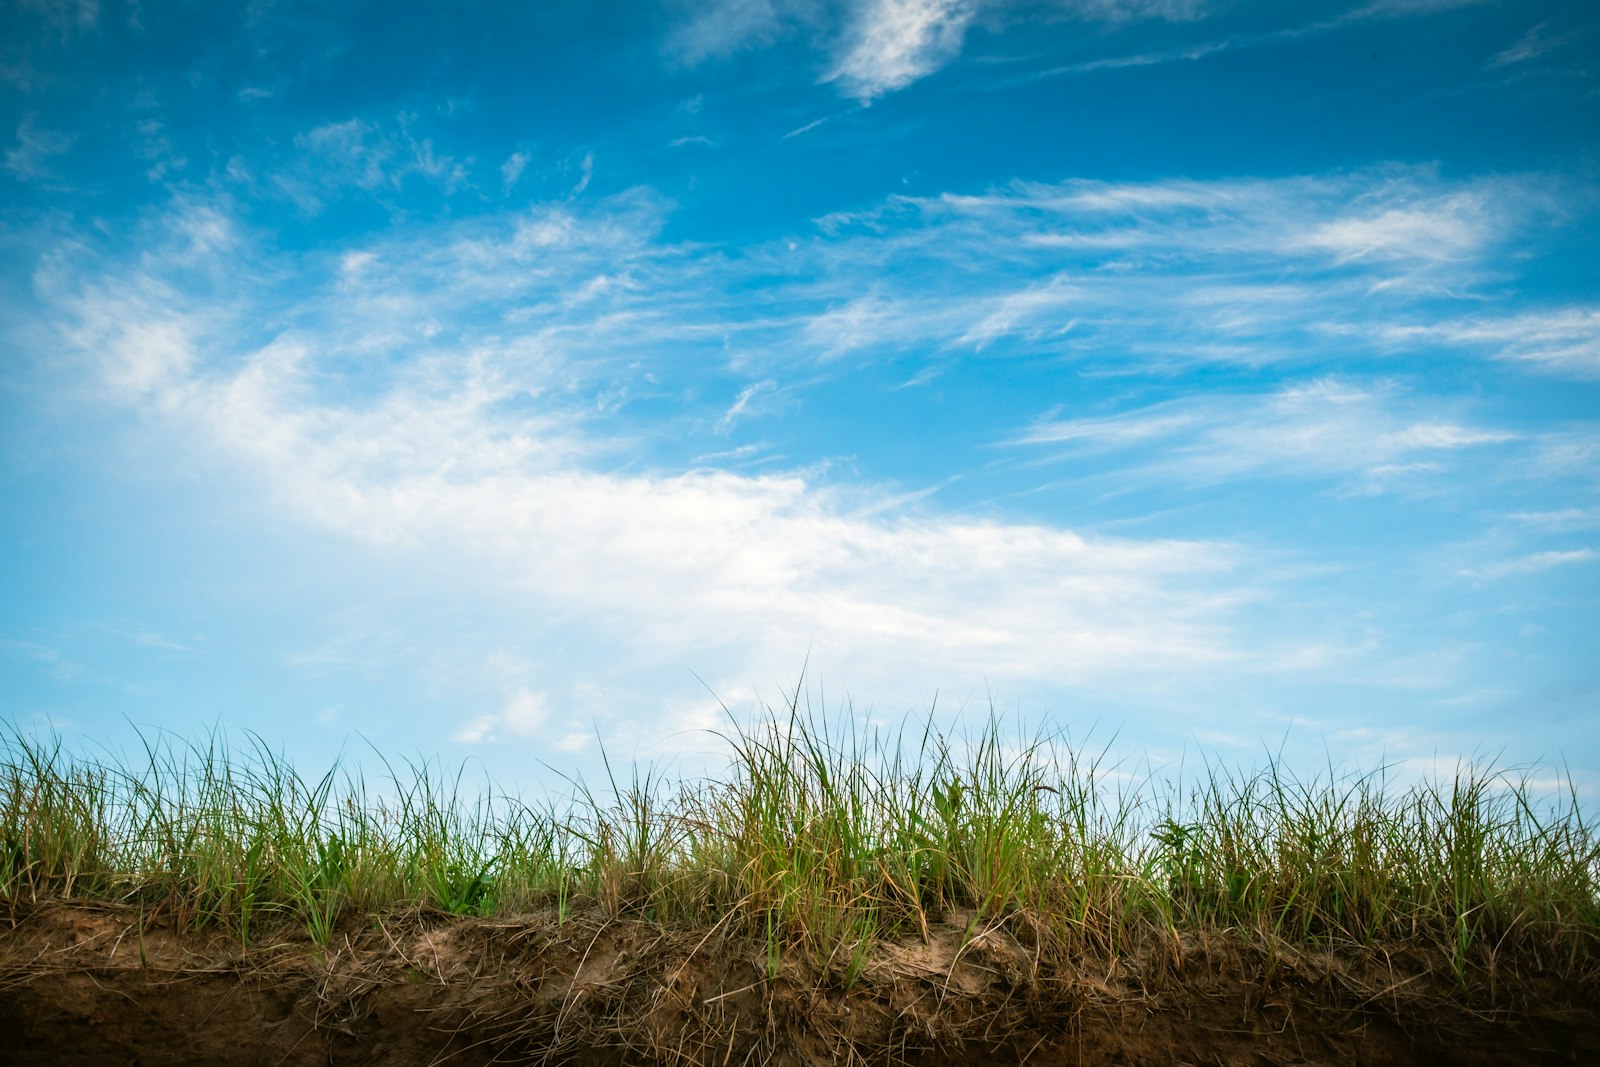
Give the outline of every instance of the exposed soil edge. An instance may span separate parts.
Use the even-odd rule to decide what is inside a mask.
[[[1470,996],[1427,960],[1369,953],[1355,959],[1266,952],[1234,934],[1157,939],[1115,960],[1074,948],[1016,921],[966,938],[962,927],[934,929],[927,944],[880,945],[848,989],[839,970],[786,958],[770,980],[763,946],[713,933],[670,929],[644,921],[536,916],[489,920],[411,913],[378,917],[340,934],[324,953],[291,932],[243,946],[233,938],[182,936],[125,908],[54,904],[18,910],[0,934],[0,1064],[424,1065],[510,1063],[809,1067],[820,1064],[1215,1064],[1524,1064],[1600,1062],[1600,992],[1526,974],[1474,984]]]

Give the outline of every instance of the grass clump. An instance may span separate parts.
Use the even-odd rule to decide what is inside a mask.
[[[798,951],[851,982],[878,939],[927,938],[933,925],[1022,921],[1096,953],[1115,954],[1148,937],[1227,929],[1270,946],[1361,953],[1412,951],[1444,960],[1462,984],[1504,965],[1591,983],[1600,939],[1600,844],[1573,794],[1541,800],[1526,781],[1468,765],[1451,778],[1392,788],[1382,773],[1297,779],[1276,761],[1248,775],[1208,767],[1195,786],[1134,783],[1060,741],[1008,739],[996,720],[957,743],[927,724],[887,734],[813,718],[796,704],[727,734],[732,765],[721,779],[671,782],[645,770],[596,791],[580,783],[572,801],[535,807],[501,795],[470,795],[431,764],[389,766],[379,789],[337,768],[310,781],[258,741],[237,753],[216,739],[203,746],[147,744],[142,768],[70,758],[59,744],[12,735],[0,743],[0,900],[12,907],[53,899],[118,902],[164,913],[183,928],[228,930],[246,941],[290,921],[324,945],[343,922],[397,908],[428,908],[467,916],[583,909],[727,931],[766,942],[770,966]]]

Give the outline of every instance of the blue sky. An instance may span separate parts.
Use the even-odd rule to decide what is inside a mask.
[[[1161,767],[1189,758],[1433,769],[1473,755],[1554,768],[1591,797],[1600,789],[1600,108],[1600,12],[1587,3],[1391,0],[1290,4],[1234,0],[729,0],[712,3],[189,3],[10,0],[0,13],[0,713],[11,727],[116,747],[142,729],[252,731],[309,765],[355,749],[479,759],[498,780],[528,790],[613,756],[694,765],[721,719],[806,680],[816,703],[892,723],[935,703],[948,719],[999,711]]]

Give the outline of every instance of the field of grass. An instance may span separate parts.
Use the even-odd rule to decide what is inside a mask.
[[[804,956],[849,983],[878,941],[926,939],[931,924],[979,924],[1018,915],[1082,950],[1110,956],[1151,933],[1224,930],[1263,945],[1355,953],[1405,948],[1435,954],[1465,986],[1518,967],[1592,983],[1600,948],[1600,843],[1573,796],[1551,802],[1509,775],[1468,767],[1450,779],[1390,789],[1381,773],[1300,779],[1276,764],[1249,775],[1213,771],[1194,787],[1131,783],[1056,741],[1013,742],[998,723],[954,742],[925,726],[885,736],[831,726],[792,707],[728,734],[732,764],[719,779],[669,783],[640,770],[576,792],[575,799],[533,807],[505,796],[462,797],[461,779],[426,765],[391,766],[377,785],[337,770],[308,779],[266,748],[151,744],[141,767],[116,766],[67,756],[58,743],[12,734],[0,750],[0,901],[13,907],[63,900],[127,903],[182,929],[224,931],[246,942],[293,922],[320,945],[343,923],[409,906],[488,917],[532,912],[626,916],[757,939],[775,969],[786,954]]]

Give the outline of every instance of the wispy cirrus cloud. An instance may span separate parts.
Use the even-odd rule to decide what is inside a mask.
[[[23,181],[37,181],[50,177],[48,160],[69,151],[75,139],[73,135],[62,131],[37,128],[35,115],[26,115],[20,121],[15,134],[16,144],[5,152],[4,169]]]
[[[68,658],[56,649],[34,641],[0,638],[0,655],[21,658],[32,662],[52,677],[61,680],[76,678],[86,673],[86,667]]]
[[[1002,84],[1131,68],[1198,61],[1217,54],[1255,48],[1312,37],[1359,24],[1423,17],[1488,2],[1488,0],[1378,0],[1306,22],[1296,22],[1270,29],[1208,37],[1158,49],[1107,55],[1098,55],[1034,71],[1018,79],[1013,77]],[[1102,7],[1123,12],[1124,17],[1146,13],[1172,21],[1197,21],[1226,5],[1172,3],[1143,5],[1119,4],[1114,0],[1104,5],[1085,3],[1077,7],[1089,11]],[[1284,5],[1281,10],[1292,15],[1300,14],[1299,8]]]
[[[727,56],[746,49],[770,46],[781,38],[800,29],[820,27],[828,17],[828,6],[818,0],[711,0],[704,3],[684,3],[676,5],[681,11],[680,20],[669,33],[664,48],[677,61],[692,65],[710,59]]]
[[[1448,472],[1454,453],[1506,445],[1520,440],[1516,432],[1473,424],[1449,410],[1449,403],[1405,396],[1391,387],[1326,379],[1260,394],[1234,395],[1216,394],[1173,401],[1101,417],[1041,419],[1011,443],[1018,445],[1062,447],[1090,451],[1144,449],[1134,468],[1141,477],[1179,481],[1191,487],[1255,477],[1330,480],[1354,491],[1373,492]]]
[[[1100,664],[1120,644],[1143,644],[1128,626],[1142,599],[1176,608],[1183,598],[1162,583],[1227,567],[1226,551],[1202,544],[1099,541],[1041,527],[877,514],[876,497],[815,485],[802,473],[752,477],[717,472],[610,475],[588,469],[564,435],[582,437],[570,421],[547,427],[538,415],[502,413],[502,405],[529,389],[487,352],[456,375],[439,368],[396,383],[375,403],[348,406],[323,395],[313,385],[326,371],[311,346],[279,342],[245,355],[231,374],[200,376],[150,350],[170,343],[170,331],[140,324],[108,339],[119,365],[144,365],[142,402],[200,430],[253,467],[302,518],[353,537],[383,544],[456,544],[522,587],[563,604],[562,610],[617,611],[629,636],[650,646],[677,645],[684,630],[702,635],[745,630],[760,643],[793,649],[821,631],[847,647],[896,648],[901,655],[937,648],[1001,665],[1043,668],[1063,641],[1085,643],[1084,657]],[[1183,624],[1207,613],[1204,597],[1161,627],[1169,655],[1222,654],[1197,634],[1182,639]],[[992,604],[953,623],[954,608],[982,590]],[[93,312],[122,319],[133,309],[125,300]]]
[[[938,224],[1000,224],[1028,245],[1120,251],[1203,255],[1333,256],[1326,265],[1339,265],[1368,257],[1418,265],[1479,257],[1489,244],[1539,207],[1517,203],[1521,190],[1514,179],[1452,185],[1423,169],[1372,170],[1342,178],[1322,177],[1133,183],[1078,181],[1049,185],[1021,182],[985,195],[950,195],[929,199],[905,198],[891,203]],[[824,222],[871,223],[873,216],[836,217]]]
[[[1541,530],[1555,532],[1566,532],[1578,530],[1600,529],[1600,508],[1592,509],[1570,507],[1541,511],[1523,511],[1510,513],[1505,517],[1513,522]]]
[[[1535,574],[1556,568],[1592,562],[1600,558],[1600,553],[1590,548],[1563,550],[1551,550],[1533,553],[1480,567],[1464,569],[1459,573],[1467,577],[1486,579],[1498,579]]]
[[[411,180],[419,181],[448,196],[469,185],[472,161],[458,159],[436,150],[430,138],[418,138],[411,130],[413,117],[403,113],[391,121],[374,121],[359,117],[323,123],[297,133],[293,139],[300,157],[265,180],[280,194],[292,200],[307,214],[318,214],[332,201],[353,189],[383,199],[399,193]],[[501,168],[502,186],[509,191],[526,164],[526,156],[514,155]],[[249,179],[241,161],[237,174],[243,179]]]
[[[1431,14],[1489,3],[1493,0],[1371,0],[1367,3],[1354,5],[1348,12],[1335,17],[1341,21],[1358,21],[1376,19],[1400,18]]]
[[[870,0],[857,13],[846,34],[847,43],[835,68],[827,75],[827,80],[837,80],[848,94],[864,102],[906,86],[948,63],[960,51],[967,28],[978,12],[978,0]]]
[[[1600,378],[1600,308],[1580,305],[1499,317],[1462,317],[1429,324],[1394,323],[1381,327],[1382,338],[1400,344],[1439,342],[1489,354],[1492,358],[1531,365],[1551,373],[1580,378]]]
[[[716,662],[717,686],[790,676],[807,649],[854,685],[897,689],[930,673],[1135,689],[1214,675],[1370,668],[1382,640],[1303,629],[1250,630],[1246,622],[1278,604],[1280,575],[1226,537],[1141,536],[982,510],[943,509],[925,486],[864,483],[830,471],[825,454],[774,462],[816,384],[904,362],[922,371],[972,361],[1050,362],[1049,390],[1137,373],[1140,385],[1077,407],[1041,392],[1035,410],[1057,407],[1021,431],[992,424],[977,448],[1011,437],[998,465],[1081,463],[1072,475],[1096,490],[1260,485],[1332,499],[1405,493],[1413,501],[1515,468],[1520,478],[1571,479],[1594,460],[1595,434],[1579,420],[1558,435],[1501,423],[1473,402],[1413,393],[1404,367],[1378,373],[1349,362],[1392,358],[1391,327],[1459,324],[1462,302],[1481,313],[1554,197],[1536,178],[1448,180],[1425,168],[1270,180],[1014,183],[977,193],[891,198],[870,210],[830,215],[780,240],[714,248],[671,240],[671,203],[643,186],[607,198],[587,194],[462,220],[403,225],[311,254],[282,249],[235,214],[227,198],[181,197],[127,239],[133,255],[96,254],[91,243],[55,250],[36,274],[43,313],[64,342],[52,351],[97,383],[107,403],[138,411],[293,524],[394,563],[411,583],[424,564],[449,575],[439,583],[511,633],[496,650],[426,647],[427,618],[378,611],[371,626],[299,656],[295,671],[340,662],[420,664],[477,694],[451,732],[466,741],[532,737],[547,745],[587,743],[569,708],[635,707],[660,695],[595,681]],[[1197,396],[1184,396],[1183,373],[1199,368],[1272,372]],[[1472,360],[1498,353],[1462,334],[1405,339]],[[552,652],[576,629],[610,660]],[[1514,554],[1572,549],[1517,543]]]
[[[831,3],[824,0],[717,0],[708,4],[687,5],[665,40],[664,49],[675,61],[690,65],[802,37],[829,56],[819,79],[837,85],[841,93],[864,104],[906,88],[948,66],[962,54],[970,31],[979,26],[999,30],[1025,23],[1053,24],[1065,21],[1113,29],[1138,22],[1193,23],[1205,30],[1208,18],[1229,6],[1198,0],[1069,0],[1042,6],[1011,0],[851,0]],[[1312,36],[1355,24],[1434,15],[1484,0],[1379,0],[1316,19],[1263,30],[1205,37],[1158,49],[1118,54],[1100,54],[1030,72],[1023,80],[1198,60],[1214,54]],[[1514,47],[1506,53],[1514,63],[1524,56]],[[1531,37],[1524,51],[1544,44]]]
[[[1307,246],[1332,252],[1340,263],[1363,259],[1414,261],[1462,261],[1478,257],[1499,222],[1486,194],[1474,191],[1442,195],[1421,203],[1403,202],[1378,207],[1373,211],[1349,213],[1312,227],[1300,237]]]
[[[1201,540],[1115,537],[906,506],[895,489],[831,482],[804,468],[754,475],[705,468],[614,468],[640,431],[612,425],[600,400],[639,369],[572,358],[657,314],[628,291],[589,306],[564,304],[558,294],[584,288],[596,268],[651,277],[653,259],[674,253],[651,242],[652,212],[624,198],[595,211],[549,206],[491,230],[465,225],[297,266],[298,280],[319,279],[259,330],[263,305],[276,305],[257,237],[191,203],[182,210],[199,221],[161,219],[154,231],[226,231],[208,242],[168,241],[146,251],[138,272],[64,270],[43,282],[74,350],[117,403],[140,410],[258,487],[286,517],[357,543],[456,563],[477,587],[515,591],[533,620],[574,620],[605,635],[615,658],[631,662],[718,660],[731,675],[783,675],[807,647],[861,684],[912,674],[932,657],[948,670],[1006,678],[1098,679],[1131,666],[1216,664],[1245,654],[1229,640],[1230,613],[1247,598],[1228,544]],[[584,681],[561,662],[528,650],[524,671],[506,675],[504,707],[469,718],[457,733],[466,740],[570,731],[571,722],[544,714]],[[757,381],[723,415],[736,421],[771,387]],[[187,297],[173,276],[216,280],[203,301]]]
[[[771,379],[764,379],[742,389],[734,401],[718,420],[715,426],[718,432],[726,434],[737,422],[758,414],[764,410],[769,399],[779,392],[778,383]]]
[[[1202,0],[1071,0],[1042,11],[1012,0],[853,0],[840,4],[819,0],[718,0],[709,4],[690,5],[666,38],[665,51],[676,61],[691,65],[750,49],[770,47],[793,36],[806,36],[831,56],[820,79],[837,85],[843,94],[864,103],[905,88],[947,66],[960,55],[969,29],[982,20],[998,26],[1034,18],[1114,24],[1143,20],[1187,21],[1201,17],[1207,6]]]
[[[831,215],[818,220],[820,236],[808,249],[834,278],[871,280],[840,285],[841,294],[807,324],[807,335],[820,354],[835,359],[853,351],[925,349],[943,353],[1004,348],[1085,360],[1267,363],[1314,360],[1348,352],[1355,337],[1374,350],[1384,343],[1370,332],[1420,308],[1432,320],[1458,299],[1481,308],[1473,293],[1503,275],[1503,254],[1558,217],[1552,192],[1518,178],[1449,182],[1424,169],[1381,169],[1344,176],[1210,181],[1018,183],[980,195],[894,198],[870,211]]]
[[[63,37],[92,30],[99,24],[101,13],[100,0],[19,0],[17,6],[23,10],[38,14],[54,32]]]
[[[1548,23],[1541,22],[1530,28],[1508,47],[1494,56],[1487,65],[1491,70],[1515,65],[1531,61],[1563,47],[1574,39],[1575,34],[1552,31]]]
[[[559,355],[568,372],[596,381],[616,367],[638,363],[643,373],[611,384],[611,403],[655,389],[673,360],[709,361],[727,397],[810,366],[836,376],[865,361],[908,360],[925,367],[965,358],[1048,357],[1102,370],[1196,364],[1336,366],[1356,351],[1378,358],[1399,351],[1438,349],[1583,375],[1595,366],[1596,310],[1584,307],[1500,316],[1488,314],[1509,261],[1558,217],[1559,190],[1529,178],[1442,179],[1425,168],[1383,168],[1345,175],[1261,180],[1017,183],[980,194],[890,198],[872,210],[824,216],[811,231],[775,244],[717,250],[661,242],[669,204],[643,187],[608,198],[596,209],[560,202],[452,226],[426,245],[372,240],[342,251],[325,294],[303,302],[297,315],[312,316],[336,299],[357,312],[349,321],[384,325],[350,347],[459,344],[476,333]],[[199,207],[180,213],[191,245],[200,251],[230,239],[224,215]],[[706,425],[722,424],[726,406],[705,413]]]

